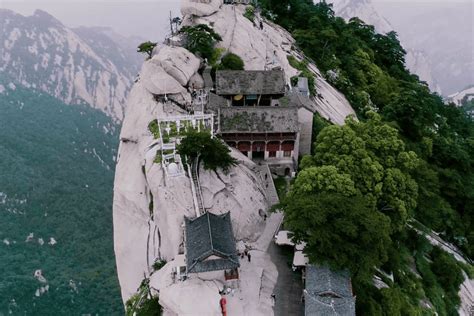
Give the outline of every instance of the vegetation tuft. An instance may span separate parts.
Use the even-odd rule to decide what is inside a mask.
[[[219,168],[223,169],[224,173],[228,171],[230,167],[237,165],[237,160],[230,155],[230,151],[226,145],[223,142],[216,138],[211,138],[211,134],[207,132],[203,132],[189,131],[177,147],[179,154],[186,156],[192,159],[199,157],[204,164],[204,168],[210,170],[216,170]]]
[[[146,41],[148,42],[141,43],[138,47],[137,52],[143,53],[147,54],[147,59],[150,59],[152,56],[153,49],[157,46],[157,43],[156,42]]]
[[[209,60],[213,59],[214,51],[214,47],[217,42],[222,40],[219,34],[216,33],[210,26],[203,24],[199,24],[194,26],[185,26],[181,28],[179,32],[185,35],[185,47],[191,52]]]

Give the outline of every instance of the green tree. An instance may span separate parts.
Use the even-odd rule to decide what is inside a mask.
[[[285,227],[294,233],[294,242],[303,241],[307,243],[305,251],[310,261],[327,264],[337,269],[350,269],[353,274],[362,280],[367,281],[371,279],[373,268],[382,264],[387,259],[387,250],[390,245],[390,219],[382,213],[375,211],[371,205],[360,195],[348,196],[338,193],[330,193],[306,194],[302,192],[290,191],[289,195],[282,201],[281,205],[285,214]]]
[[[411,176],[412,171],[417,167],[419,162],[415,153],[407,150],[396,129],[382,122],[378,114],[371,112],[367,114],[369,119],[364,122],[358,122],[353,119],[348,119],[345,126],[330,126],[323,129],[316,139],[314,162],[316,166],[335,166],[339,172],[349,175],[358,191],[378,209],[391,217],[392,231],[398,231],[403,228],[406,221],[413,213],[416,206],[417,192],[417,185]]]
[[[210,27],[204,24],[200,24],[193,26],[185,26],[180,29],[180,33],[185,34],[185,47],[190,51],[195,54],[199,54],[200,56],[209,60],[213,57],[214,50],[214,46],[217,42],[222,40],[219,34],[218,34]]]
[[[177,147],[179,154],[187,156],[193,159],[199,157],[204,164],[204,168],[210,170],[216,170],[221,167],[226,172],[233,166],[237,165],[237,160],[230,155],[230,150],[223,142],[216,138],[212,138],[209,132],[203,132],[189,131],[186,135],[181,141],[181,142]]]
[[[147,42],[141,43],[138,47],[137,51],[141,53],[145,53],[148,55],[148,59],[150,59],[152,56],[153,49],[157,46],[157,43],[148,41]]]

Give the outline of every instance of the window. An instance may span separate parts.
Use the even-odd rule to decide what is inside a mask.
[[[276,151],[269,151],[269,157],[271,158],[275,158],[276,156]]]
[[[291,157],[291,155],[292,151],[284,151],[283,156],[286,157]]]

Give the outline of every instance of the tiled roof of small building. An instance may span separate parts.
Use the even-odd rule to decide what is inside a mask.
[[[350,277],[347,271],[339,271],[335,272],[327,267],[321,266],[307,265],[306,270],[305,308],[305,316],[319,315],[324,316],[351,316],[355,315],[355,298],[352,293]]]
[[[249,95],[257,95],[261,94],[266,95],[280,95],[285,93],[285,88],[286,82],[283,70],[259,71],[241,71],[224,70],[216,72],[216,93],[219,95],[236,95],[240,94]]]
[[[221,215],[217,215],[207,212],[207,213],[195,219],[185,218],[186,252],[186,257],[187,271],[190,273],[196,273],[232,269],[240,267],[231,223],[230,212]],[[219,259],[207,259],[211,256],[215,256]]]
[[[252,133],[258,132],[259,133],[281,133],[298,132],[298,111],[296,107],[269,107],[222,107],[219,109],[220,129],[221,133],[233,133],[238,132],[243,133],[247,132]]]
[[[292,92],[287,94],[288,95],[280,99],[280,103],[284,103],[281,100],[287,98],[286,102],[291,106],[295,106],[299,108],[305,108],[311,112],[315,112],[315,105],[308,96],[303,95],[300,93],[296,92]]]

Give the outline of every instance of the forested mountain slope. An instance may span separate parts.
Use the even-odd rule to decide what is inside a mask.
[[[464,279],[460,265],[455,259],[430,244],[428,240],[418,234],[424,230],[432,230],[461,249],[467,259],[474,255],[474,124],[463,110],[453,105],[445,105],[440,97],[430,92],[428,87],[406,69],[404,60],[406,54],[394,32],[386,35],[376,34],[374,27],[355,19],[347,22],[336,16],[330,5],[323,2],[315,4],[311,0],[260,1],[264,14],[290,31],[296,40],[296,45],[315,61],[328,80],[344,93],[356,110],[360,123],[351,120],[343,127],[331,126],[321,130],[321,125],[317,125],[314,154],[303,159],[300,172],[288,199],[283,202],[287,217],[287,223],[300,239],[308,242],[306,249],[313,261],[324,262],[340,268],[348,268],[352,271],[354,288],[357,296],[357,312],[362,315],[430,315],[435,312],[439,315],[456,315],[461,302],[458,293]],[[381,289],[374,286],[371,277],[375,272],[390,288]],[[346,246],[355,240],[360,248],[356,255]],[[320,229],[327,229],[335,238],[326,240]],[[324,216],[329,209],[341,212],[341,216]],[[470,302],[464,302],[464,314],[472,303],[472,292]],[[369,242],[375,234],[380,234],[376,244]],[[329,246],[330,251],[322,251],[322,245]],[[348,208],[335,207],[335,204],[352,206]],[[362,215],[350,220],[355,212]],[[368,228],[379,227],[375,232]],[[467,271],[473,268],[462,266]]]
[[[119,315],[123,313],[115,266],[112,242],[112,187],[118,140],[118,126],[104,114],[85,105],[69,106],[46,94],[25,88],[2,78],[0,82],[0,296],[0,315],[97,315]]]

